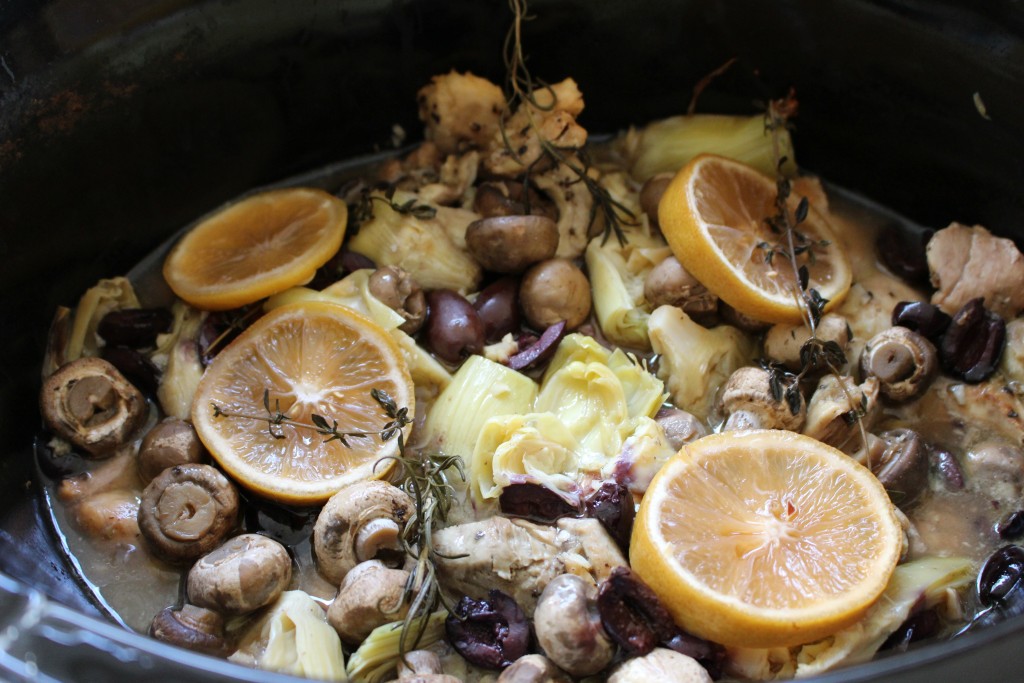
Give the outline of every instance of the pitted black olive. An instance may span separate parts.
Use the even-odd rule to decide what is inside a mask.
[[[932,448],[932,458],[935,469],[939,475],[946,489],[952,491],[961,491],[965,485],[964,474],[957,457],[947,450],[938,448]]]
[[[427,295],[428,311],[424,332],[427,345],[437,356],[451,363],[458,363],[467,356],[482,351],[484,343],[484,326],[477,312],[466,299],[453,290],[442,289],[432,291]]]
[[[909,645],[915,642],[938,635],[942,627],[942,619],[934,609],[925,609],[911,614],[889,637],[880,648],[880,650],[893,649],[897,651],[906,651]]]
[[[484,327],[484,335],[487,342],[498,342],[505,335],[519,330],[521,319],[518,302],[518,279],[510,276],[500,278],[481,290],[473,304],[474,308],[477,312]]]
[[[1011,594],[1020,594],[1021,582],[1024,577],[1024,549],[1016,545],[1006,545],[995,551],[986,561],[978,575],[977,584],[978,599],[985,607],[1002,606],[1008,603],[1011,599]]]
[[[605,481],[602,486],[591,493],[584,501],[584,511],[586,516],[597,519],[617,543],[624,552],[628,553],[629,542],[635,516],[635,505],[632,494],[626,487],[613,481]]]
[[[97,333],[110,346],[124,346],[136,349],[154,346],[157,335],[170,331],[173,323],[173,316],[170,311],[164,308],[137,308],[113,310],[103,316],[97,327]]]
[[[628,567],[616,567],[601,585],[598,592],[597,607],[604,627],[609,636],[630,656],[644,656],[660,645],[694,658],[714,677],[718,677],[721,673],[725,652],[721,646],[684,632],[676,626],[671,616],[654,592]]]
[[[465,595],[457,604],[453,612],[446,620],[445,625],[447,638],[458,653],[470,663],[483,668],[497,670],[507,667],[528,652],[530,639],[530,628],[526,617],[513,598],[498,590],[490,590],[487,600],[475,600]]]
[[[907,328],[916,332],[934,342],[938,340],[948,327],[951,321],[951,317],[936,306],[927,302],[915,301],[897,303],[893,310],[892,319],[892,325]]]
[[[520,517],[544,523],[551,523],[562,517],[573,516],[577,514],[577,509],[551,489],[537,484],[528,483],[510,485],[503,488],[499,498],[499,505],[502,513],[509,516]]]
[[[566,321],[561,321],[547,328],[536,341],[528,345],[518,353],[509,358],[508,365],[511,369],[520,371],[537,366],[547,360],[552,356],[566,332]]]
[[[160,371],[151,360],[137,350],[124,346],[104,346],[101,351],[101,357],[118,369],[129,382],[147,395],[155,395],[159,385]]]
[[[996,369],[1005,344],[1005,323],[1001,317],[984,308],[982,297],[971,300],[957,312],[942,339],[940,347],[940,353],[943,366],[951,375],[972,383],[977,383],[989,377]]]
[[[888,225],[881,231],[876,242],[876,248],[882,262],[897,276],[911,284],[927,284],[929,276],[925,247],[935,231],[927,230],[922,232],[912,231],[897,225]]]
[[[1024,535],[1024,510],[1017,510],[1010,513],[1000,520],[995,526],[996,533],[1004,540],[1015,540]]]

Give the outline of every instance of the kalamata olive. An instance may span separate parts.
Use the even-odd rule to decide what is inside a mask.
[[[209,365],[213,358],[256,319],[262,313],[262,306],[253,305],[231,310],[211,312],[206,316],[201,324],[197,340],[200,352],[200,357],[204,365]]]
[[[126,379],[143,392],[150,395],[154,395],[159,385],[160,371],[147,357],[135,349],[124,346],[104,346],[101,351],[101,357],[117,368]]]
[[[1006,545],[996,550],[986,561],[979,573],[977,581],[977,590],[980,603],[987,607],[1000,606],[1006,603],[1010,597],[1011,593],[1019,593],[1022,576],[1024,576],[1024,549],[1016,545]]]
[[[566,321],[560,321],[547,328],[541,336],[509,359],[508,366],[512,369],[519,371],[536,366],[549,358],[554,352],[566,332]]]
[[[437,356],[451,363],[457,363],[467,356],[481,351],[484,344],[484,326],[477,312],[469,302],[455,291],[444,289],[429,292],[427,296],[428,314],[424,328],[427,345]]]
[[[959,491],[963,489],[965,484],[963,471],[955,455],[947,450],[939,448],[932,448],[932,459],[935,469],[944,485],[947,490],[952,491]]]
[[[885,450],[877,460],[871,463],[871,469],[886,489],[893,502],[901,507],[908,505],[919,497],[927,487],[928,481],[929,459],[927,446],[916,431],[904,428],[888,430],[879,435],[885,443]]]
[[[611,638],[631,656],[641,656],[651,651],[660,643],[671,641],[679,632],[671,617],[654,592],[627,567],[616,567],[599,587],[597,606],[605,629]]]
[[[632,495],[626,486],[612,481],[607,481],[586,497],[584,501],[584,512],[586,516],[597,519],[621,548],[624,552],[628,553],[630,537],[635,516],[635,504]]]
[[[530,628],[526,616],[511,597],[499,590],[490,590],[487,600],[477,600],[465,596],[457,603],[453,612],[445,621],[447,638],[457,652],[470,663],[483,668],[494,670],[503,669],[528,652],[530,637]]]
[[[129,347],[137,349],[154,346],[158,334],[169,332],[173,322],[173,316],[169,310],[162,308],[136,308],[110,311],[98,322],[97,333],[108,345]]]
[[[893,310],[892,319],[892,324],[910,329],[933,341],[937,341],[950,324],[952,318],[936,306],[930,303],[919,301],[898,302]]]
[[[1001,317],[984,308],[982,298],[969,300],[954,316],[942,339],[940,346],[940,353],[943,366],[951,374],[970,383],[979,382],[989,377],[996,369],[1005,344],[1005,323]]]
[[[484,327],[484,337],[487,342],[494,342],[499,340],[505,335],[519,330],[521,320],[518,303],[518,279],[510,276],[500,278],[481,290],[473,304],[474,308],[477,312]]]
[[[942,620],[934,609],[925,609],[913,613],[893,632],[880,648],[880,650],[893,649],[899,651],[905,651],[911,643],[938,635],[942,626]]]
[[[507,485],[502,491],[499,498],[499,507],[505,515],[526,518],[536,522],[551,523],[562,517],[575,515],[577,511],[575,507],[555,492],[544,486],[532,483]]]
[[[995,526],[996,533],[1004,540],[1015,540],[1024,535],[1024,510],[1016,510],[1003,517]]]
[[[928,230],[919,232],[908,230],[897,225],[890,225],[881,231],[876,242],[876,248],[883,263],[896,275],[911,284],[928,284],[929,270],[927,262],[925,248],[934,231]]]
[[[313,280],[306,286],[318,290],[323,289],[333,284],[348,274],[361,269],[376,269],[375,264],[371,259],[361,254],[346,250],[341,250],[316,271]]]

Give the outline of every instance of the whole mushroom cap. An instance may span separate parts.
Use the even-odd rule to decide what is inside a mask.
[[[391,569],[375,559],[360,564],[347,574],[339,587],[338,595],[328,609],[327,618],[344,642],[352,644],[361,642],[376,628],[384,624],[404,619],[409,607],[408,603],[403,603],[404,589],[411,573],[405,570]]]
[[[242,534],[231,539],[212,552],[196,561],[187,577],[187,590],[189,599],[193,604],[211,609],[226,615],[238,615],[248,613],[274,602],[289,585],[292,575],[291,559],[284,546],[270,538],[257,534]]]
[[[150,546],[160,555],[171,562],[184,562],[194,560],[217,547],[238,523],[239,499],[234,487],[223,474],[211,466],[199,464],[185,464],[166,469],[144,489],[138,515],[139,527]]]
[[[723,388],[719,402],[721,411],[729,416],[723,429],[753,428],[799,430],[804,421],[806,410],[806,405],[802,395],[797,392],[799,396],[799,410],[793,412],[785,399],[776,400],[772,392],[769,373],[761,368],[749,366],[738,369],[731,375]]]
[[[551,218],[535,215],[509,215],[479,219],[469,224],[465,234],[467,246],[474,258],[486,270],[499,273],[520,273],[534,263],[552,258],[557,250],[559,239],[557,224]]]
[[[160,641],[206,654],[217,656],[224,656],[229,652],[225,635],[223,618],[216,612],[192,605],[186,604],[180,609],[168,607],[159,612],[151,623],[150,635]]]
[[[712,678],[704,668],[693,658],[665,648],[657,648],[644,656],[631,659],[618,666],[607,679],[608,683],[712,683]]]
[[[45,380],[40,395],[40,409],[45,422],[55,433],[93,456],[102,455],[127,442],[129,438],[144,422],[148,414],[145,398],[111,363],[96,357],[85,357],[65,364]]]
[[[896,402],[904,402],[920,395],[928,388],[938,371],[938,351],[930,341],[921,335],[906,328],[897,326],[882,331],[869,340],[860,355],[860,369],[866,377],[873,376],[879,379],[881,393],[887,398]]]
[[[139,475],[146,484],[166,468],[187,463],[198,463],[203,459],[205,452],[203,445],[191,424],[178,418],[170,417],[156,424],[144,437],[140,446],[138,457]]]
[[[589,281],[580,269],[569,260],[559,258],[542,261],[534,265],[525,273],[520,284],[519,299],[525,316],[530,325],[539,330],[545,329],[561,321],[565,321],[567,330],[575,329],[585,321],[590,314],[592,301]]]
[[[595,586],[572,574],[563,574],[550,581],[540,596],[534,616],[534,629],[538,642],[552,662],[573,676],[580,677],[592,675],[604,669],[611,661],[617,649],[604,630],[596,605],[597,591]]]

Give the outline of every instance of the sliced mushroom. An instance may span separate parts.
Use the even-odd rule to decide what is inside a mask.
[[[661,683],[712,683],[712,678],[708,673],[695,659],[665,648],[657,648],[646,655],[628,660],[615,669],[608,679],[608,683],[650,683],[654,681]]]
[[[171,562],[187,562],[202,556],[217,547],[237,524],[239,508],[239,499],[234,487],[221,472],[210,466],[199,464],[185,464],[166,469],[143,490],[138,519],[140,530],[155,552]]]
[[[147,417],[146,401],[141,392],[135,387],[109,362],[95,357],[86,357],[67,363],[45,380],[40,397],[40,406],[44,420],[54,432],[92,455],[102,455],[127,442],[130,436],[140,427]]]
[[[768,359],[780,362],[792,371],[799,371],[802,365],[801,350],[810,337],[810,333],[805,324],[775,324],[766,332],[764,339],[764,353]],[[848,350],[852,333],[846,318],[834,313],[826,313],[821,319],[815,330],[815,337],[823,342],[835,342],[844,353]]]
[[[187,579],[187,591],[189,599],[193,604],[213,610],[225,615],[237,615],[249,613],[274,602],[289,585],[292,575],[291,559],[286,549],[279,543],[267,537],[256,534],[244,534],[231,539],[212,552],[200,558],[189,571]]]
[[[167,607],[155,616],[150,628],[150,635],[160,641],[206,654],[217,656],[227,656],[229,649],[225,636],[223,618],[216,612],[192,605],[186,604],[180,609]]]
[[[615,654],[616,648],[605,632],[596,606],[597,588],[574,574],[563,574],[549,582],[540,597],[534,616],[534,629],[538,642],[552,662],[573,676],[580,677],[595,674],[608,666]]]
[[[753,429],[783,429],[798,431],[804,421],[806,407],[802,394],[798,391],[793,392],[794,400],[799,400],[798,410],[794,411],[785,396],[778,400],[773,395],[769,373],[763,369],[749,366],[738,369],[731,375],[723,388],[719,403],[719,410],[727,418],[722,430]]]
[[[559,236],[556,222],[546,216],[526,215],[511,215],[479,219],[469,224],[465,235],[468,248],[473,257],[484,269],[498,273],[520,273],[533,264],[554,257],[558,246]]]
[[[497,683],[570,683],[571,679],[563,672],[548,658],[538,654],[530,654],[519,658],[510,666],[502,671],[501,675],[497,678]]]
[[[590,313],[592,301],[590,283],[581,270],[569,260],[559,258],[540,262],[531,267],[525,274],[520,284],[519,297],[526,319],[535,329],[542,330],[564,320],[568,330],[575,329],[585,321]]]
[[[339,593],[327,611],[327,620],[345,643],[357,644],[363,640],[376,628],[384,624],[404,619],[409,607],[407,603],[403,604],[404,591],[410,575],[409,571],[389,568],[377,560],[368,560],[347,572],[339,587]]]
[[[839,377],[829,374],[821,379],[807,406],[807,417],[803,430],[804,434],[851,454],[863,449],[865,445],[861,437],[861,426],[865,431],[870,429],[878,412],[879,383],[876,377],[869,377],[858,386],[852,377],[845,376]]]
[[[313,537],[314,550],[320,571],[331,583],[340,583],[347,573],[360,563],[375,559],[390,567],[401,567],[406,560],[400,541],[400,534],[403,526],[413,513],[413,501],[404,491],[383,481],[371,480],[351,485],[342,489],[330,499],[321,511],[314,526]]]
[[[867,343],[860,356],[860,365],[863,375],[878,377],[881,393],[891,401],[904,402],[921,395],[928,387],[938,372],[938,357],[936,348],[925,337],[904,327],[891,327],[872,337]]]
[[[191,463],[198,463],[203,459],[205,452],[203,445],[191,424],[177,418],[171,417],[155,425],[142,440],[138,456],[138,464],[139,474],[144,483],[148,483],[165,469],[177,465]]]
[[[415,334],[422,326],[426,318],[427,310],[426,298],[421,288],[408,272],[396,266],[384,266],[375,270],[368,280],[368,288],[371,294],[403,317],[406,321],[398,328],[409,334]]]
[[[644,281],[644,298],[655,308],[662,305],[677,306],[690,315],[700,315],[714,312],[718,306],[718,297],[709,291],[694,277],[690,274],[674,256],[669,256],[651,270]]]

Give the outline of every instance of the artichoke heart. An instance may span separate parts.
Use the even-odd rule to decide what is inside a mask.
[[[675,405],[703,419],[710,413],[713,401],[720,387],[735,370],[750,363],[755,355],[754,343],[741,331],[725,324],[708,330],[698,324],[679,308],[665,305],[660,307],[653,312],[649,321],[649,331],[653,350],[661,356],[659,375],[666,383]]]
[[[598,237],[591,240],[585,253],[585,257],[592,286],[594,310],[604,335],[615,344],[645,350],[650,348],[647,325],[650,312],[644,296],[644,283],[647,276],[655,266],[671,254],[669,247],[659,238],[655,238],[641,230],[627,230],[627,241],[624,245]]]
[[[98,324],[106,314],[115,310],[140,307],[140,303],[130,281],[125,276],[101,280],[82,295],[76,308],[65,356],[65,361],[72,361],[84,356],[98,356],[101,341],[97,333]]]
[[[174,319],[171,331],[157,336],[157,347],[152,357],[154,364],[162,370],[157,396],[161,407],[167,415],[183,419],[190,419],[193,398],[204,371],[197,339],[207,313],[178,300],[171,306]]]
[[[602,468],[601,475],[603,479],[616,479],[627,485],[630,491],[637,494],[644,493],[657,473],[666,461],[674,455],[675,451],[670,445],[663,430],[656,421],[649,417],[641,417],[636,420],[636,427],[631,435],[625,440],[619,453]]]
[[[295,590],[285,592],[263,617],[250,626],[240,639],[238,649],[229,659],[238,663],[254,665],[262,669],[320,680],[339,681],[347,680],[340,637],[327,622],[324,610],[304,591]]]
[[[537,392],[537,384],[521,373],[477,355],[472,355],[459,369],[431,408],[424,426],[425,443],[428,448],[435,448],[448,455],[459,455],[466,458],[473,454],[484,423],[492,417],[531,412]]]
[[[353,683],[375,683],[393,679],[401,656],[401,648],[403,629],[403,622],[393,622],[374,629],[351,656],[348,665],[348,674]],[[447,611],[441,610],[427,616],[425,625],[423,616],[411,620],[410,633],[422,632],[416,648],[425,649],[444,638],[444,622],[448,615]]]
[[[568,493],[574,490],[580,466],[580,446],[573,434],[559,418],[550,413],[532,413],[524,415],[508,415],[492,418],[483,425],[472,460],[471,477],[474,496],[479,500],[497,498],[504,487],[514,483],[535,483],[559,492]]]
[[[535,403],[535,409],[539,412],[549,412],[557,416],[574,437],[591,456],[585,466],[588,469],[599,469],[604,463],[604,457],[618,452],[623,439],[630,429],[630,420],[626,396],[621,382],[616,374],[605,363],[575,361],[564,366],[544,383]]]
[[[464,294],[475,290],[482,277],[481,268],[471,256],[453,241],[445,226],[432,219],[422,219],[392,208],[416,201],[416,196],[410,193],[396,192],[391,201],[379,193],[370,193],[373,218],[361,225],[358,232],[350,241],[349,248],[353,251],[368,257],[379,266],[392,265],[402,267],[425,289],[452,289]]]

